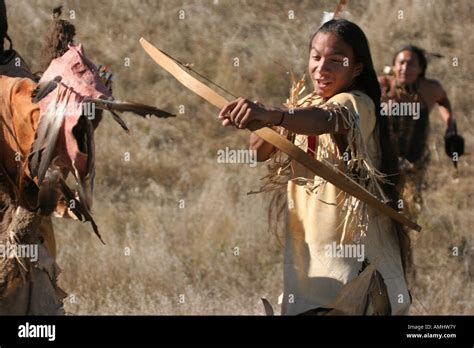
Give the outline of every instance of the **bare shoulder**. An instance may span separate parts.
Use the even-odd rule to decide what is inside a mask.
[[[445,99],[446,97],[446,93],[442,85],[439,81],[432,79],[427,79],[425,78],[421,80],[421,92],[424,96],[425,100],[432,101],[433,103],[437,103]]]
[[[444,94],[444,89],[441,83],[437,80],[424,78],[425,79],[421,79],[421,88],[427,92],[431,94],[438,95]]]

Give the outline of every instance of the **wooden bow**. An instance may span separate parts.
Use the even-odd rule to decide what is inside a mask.
[[[411,221],[388,205],[382,202],[374,195],[341,172],[326,165],[312,157],[288,140],[276,132],[269,128],[264,126],[258,122],[255,121],[248,123],[247,128],[261,138],[285,153],[320,177],[367,204],[378,211],[389,216],[396,221],[407,226],[412,229],[420,231],[422,227]],[[140,40],[142,46],[155,62],[175,77],[181,83],[195,93],[213,105],[220,109],[226,106],[229,101],[206,85],[192,76],[181,67],[169,56],[155,47],[142,37]]]

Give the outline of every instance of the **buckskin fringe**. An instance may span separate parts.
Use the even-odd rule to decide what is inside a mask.
[[[301,80],[296,82],[294,77],[289,99],[285,105],[288,109],[306,107],[319,107],[329,112],[328,122],[336,116],[336,132],[341,126],[348,130],[347,142],[349,146],[341,153],[332,134],[319,134],[315,157],[335,171],[347,176],[365,188],[385,202],[389,201],[380,185],[388,182],[387,175],[379,171],[374,164],[363,138],[359,125],[359,116],[343,105],[337,102],[326,102],[318,96],[314,92],[298,100],[299,96],[304,89]],[[275,191],[287,186],[290,179],[301,185],[305,185],[308,190],[315,194],[324,189],[327,181],[320,178],[316,180],[304,177],[293,177],[292,159],[277,149],[266,162],[268,174],[261,178],[262,184],[259,190],[248,193],[252,194]],[[343,230],[340,242],[354,241],[365,235],[367,231],[369,217],[367,204],[345,192],[341,191],[342,199],[338,196],[337,202],[321,202],[327,204],[336,205],[341,208],[343,216],[341,226]],[[281,128],[280,133],[298,146],[302,146],[302,141],[306,141],[306,137],[299,136]],[[340,169],[336,163],[342,163],[344,167]],[[339,115],[344,124],[338,124]]]

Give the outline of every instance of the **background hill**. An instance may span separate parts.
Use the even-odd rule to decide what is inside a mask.
[[[97,151],[97,169],[94,214],[107,246],[102,246],[88,225],[73,221],[54,220],[59,251],[58,262],[63,270],[61,285],[70,295],[66,302],[67,311],[74,314],[260,314],[264,311],[259,298],[266,297],[275,306],[282,287],[282,249],[276,236],[267,230],[267,212],[270,195],[245,195],[249,191],[259,187],[259,178],[266,173],[264,164],[253,168],[247,165],[217,163],[217,150],[226,148],[245,149],[249,133],[220,128],[215,110],[164,72],[144,52],[137,41],[141,36],[238,95],[256,99],[268,105],[279,105],[286,99],[290,85],[289,68],[300,76],[306,71],[309,37],[319,26],[323,11],[333,11],[337,1],[257,1],[233,0],[159,1],[73,1],[7,0],[11,36],[15,47],[35,71],[39,70],[41,51],[54,5],[64,4],[63,18],[71,21],[77,28],[76,41],[84,44],[88,56],[97,64],[109,64],[115,73],[114,94],[119,99],[148,103],[178,113],[176,120],[141,120],[130,115],[124,116],[132,132],[128,135],[106,117],[96,133]],[[472,153],[462,157],[457,173],[443,151],[444,127],[435,109],[431,115],[432,132],[429,141],[432,158],[427,174],[428,184],[424,194],[425,203],[419,222],[424,228],[415,241],[415,262],[418,267],[418,279],[412,288],[415,297],[411,312],[415,314],[473,314],[473,227],[472,201],[474,197]],[[474,3],[468,0],[451,1],[435,0],[360,1],[352,0],[348,3],[349,18],[359,24],[367,34],[378,71],[391,62],[394,51],[403,44],[412,43],[446,57],[430,61],[427,76],[439,80],[448,93],[469,153],[473,145],[472,94]],[[459,247],[459,256],[453,256],[452,247]],[[458,57],[459,65],[453,67],[453,57]],[[178,114],[180,104],[184,107],[184,114]],[[130,153],[130,161],[125,161],[125,153]]]

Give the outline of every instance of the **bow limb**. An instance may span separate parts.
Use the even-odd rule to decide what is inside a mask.
[[[152,45],[142,37],[139,41],[145,50],[155,61],[158,64],[172,75],[185,86],[216,107],[222,109],[229,101],[206,85],[192,76],[181,68],[174,60]]]
[[[263,126],[259,122],[253,121],[248,124],[247,128],[261,138],[287,154],[296,161],[300,163],[317,175],[344,191],[366,203],[378,211],[390,217],[396,221],[407,226],[412,229],[420,231],[421,227],[411,221],[388,205],[382,202],[374,195],[341,172],[329,167],[306,153],[294,144],[271,129]],[[185,86],[216,107],[222,109],[228,102],[228,100],[192,76],[184,70],[172,59],[141,37],[140,42],[142,46],[155,62],[175,77],[180,82]]]

